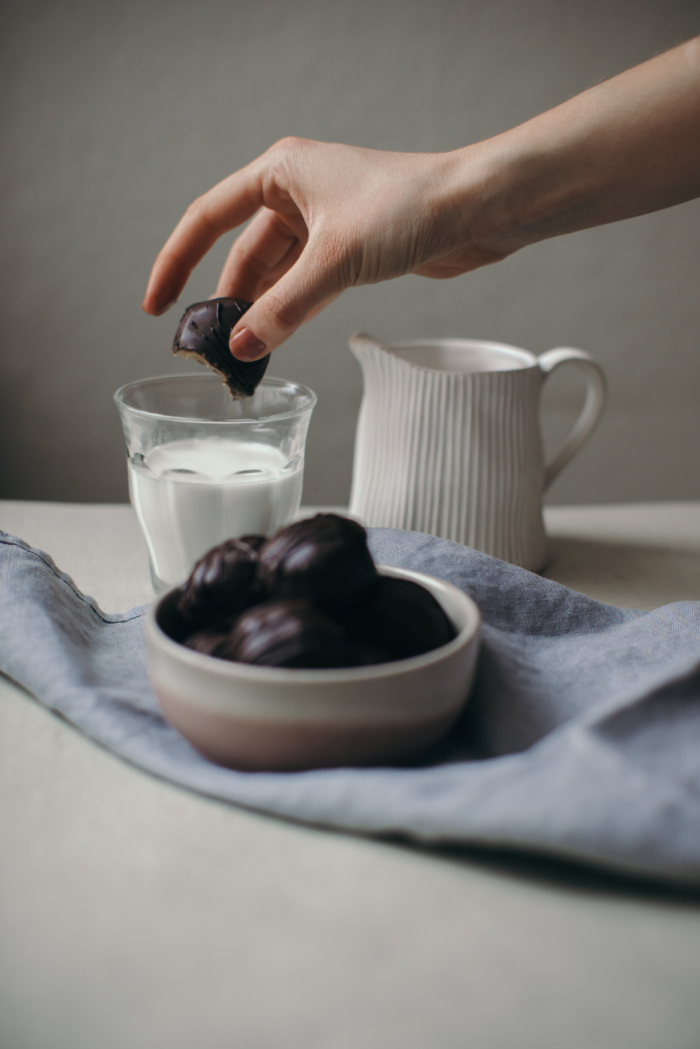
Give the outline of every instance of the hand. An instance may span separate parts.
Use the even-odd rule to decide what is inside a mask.
[[[462,152],[443,154],[410,154],[390,153],[291,138],[282,140],[251,164],[214,187],[192,204],[156,260],[144,302],[146,313],[161,314],[176,300],[195,265],[222,234],[255,216],[234,243],[219,280],[216,295],[240,297],[255,302],[232,334],[232,351],[242,359],[256,359],[280,345],[303,322],[348,287],[377,282],[410,272],[437,278],[451,277],[502,257],[507,252],[474,243],[468,232],[469,217],[457,204],[465,195]],[[470,183],[476,191],[480,172],[479,147],[471,147],[474,153]]]
[[[221,276],[216,294],[250,299],[254,303],[231,333],[231,349],[239,359],[254,360],[279,346],[306,319],[347,288],[411,273],[434,278],[449,278],[501,259],[535,241],[665,208],[700,195],[700,37],[589,90],[505,134],[446,154],[399,154],[293,139],[282,140],[251,164],[214,187],[192,204],[156,260],[144,302],[146,313],[161,314],[176,300],[194,266],[222,234],[253,218],[235,242]]]

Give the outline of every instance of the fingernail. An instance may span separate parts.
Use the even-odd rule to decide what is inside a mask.
[[[151,312],[156,316],[161,316],[171,309],[175,304],[177,300],[173,298],[164,305],[157,305],[150,311],[145,310],[145,299],[142,305],[142,309],[146,312]]]
[[[237,332],[230,341],[230,350],[235,357],[242,360],[251,360],[263,354],[266,350],[265,344],[259,339],[245,326]]]

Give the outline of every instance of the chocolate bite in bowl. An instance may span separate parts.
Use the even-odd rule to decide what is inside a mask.
[[[448,643],[456,636],[455,628],[438,601],[425,587],[409,579],[381,576],[371,591],[340,610],[339,617],[349,636],[359,645],[372,646],[385,653],[388,660],[404,659],[423,654]]]
[[[260,548],[257,572],[266,599],[247,607],[230,626],[215,625],[182,637],[181,587],[167,594],[148,611],[146,628],[149,674],[164,715],[206,758],[235,768],[253,770],[290,770],[329,766],[389,763],[410,758],[435,743],[457,721],[471,690],[479,644],[480,614],[472,599],[450,583],[406,569],[372,565],[361,586],[349,586],[344,600],[328,599],[333,587],[317,586],[321,573],[311,573],[316,582],[286,591],[287,581],[295,576],[290,564],[274,585],[271,563],[265,560],[266,549],[305,550],[305,528],[289,534],[289,525],[282,545],[275,547],[275,536]],[[357,532],[348,529],[350,551],[357,557]],[[328,520],[315,526],[327,537]],[[398,594],[403,608],[397,613],[394,598]]]
[[[217,629],[221,630],[231,626],[238,616],[263,598],[257,574],[258,556],[256,546],[244,538],[231,539],[208,551],[196,564],[186,583],[182,586],[176,606],[182,617],[185,632]]]
[[[362,661],[362,651],[341,626],[313,605],[303,600],[278,599],[265,602],[254,607],[239,617],[221,649],[214,654],[226,659],[251,665],[312,669],[317,668],[333,668],[360,665]]]
[[[270,594],[307,599],[322,608],[333,610],[343,607],[369,591],[378,580],[377,572],[367,545],[366,531],[357,521],[331,513],[324,513],[288,525],[280,530],[259,551],[259,576],[261,584]]]

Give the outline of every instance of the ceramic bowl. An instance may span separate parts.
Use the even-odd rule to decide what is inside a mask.
[[[452,642],[419,656],[378,665],[331,669],[285,669],[234,663],[196,652],[172,640],[169,633],[177,591],[170,591],[149,609],[145,628],[149,675],[164,716],[206,759],[243,770],[296,770],[305,768],[386,763],[408,758],[435,743],[455,722],[469,697],[478,653],[481,620],[477,605],[462,591],[448,583],[417,572],[379,565],[381,574],[415,581],[430,591],[443,608],[458,632]]]

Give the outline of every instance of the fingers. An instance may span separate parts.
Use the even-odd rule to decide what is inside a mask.
[[[342,294],[342,290],[338,290],[326,298],[321,302],[311,309],[304,319],[304,324],[315,317]]]
[[[255,360],[274,350],[289,337],[306,319],[342,290],[338,277],[333,268],[318,265],[317,260],[319,253],[312,253],[307,245],[296,262],[250,308],[232,332],[230,346],[232,353],[240,359],[250,361]]]
[[[348,236],[348,215],[339,214],[338,201],[347,198],[342,189],[349,165],[355,175],[350,180],[350,197],[355,186],[365,186],[357,165],[364,171],[364,154],[348,147],[285,138],[244,169],[224,180],[190,206],[160,253],[153,268],[143,306],[145,312],[160,315],[177,299],[194,267],[223,233],[253,219],[234,243],[220,277],[217,295],[234,295],[254,302],[231,334],[231,351],[242,360],[255,360],[283,343],[300,325],[356,279],[362,268],[358,252],[348,246],[358,238]]]
[[[262,205],[261,169],[257,162],[232,175],[198,199],[190,206],[161,251],[152,270],[143,304],[144,311],[153,315],[161,315],[176,301],[194,267],[223,233],[240,225],[253,215]]]
[[[285,272],[290,268],[299,256],[303,245],[298,244],[296,234],[279,214],[264,208],[255,217],[234,243],[222,271],[217,288],[217,296],[232,296],[252,301],[258,298]]]

